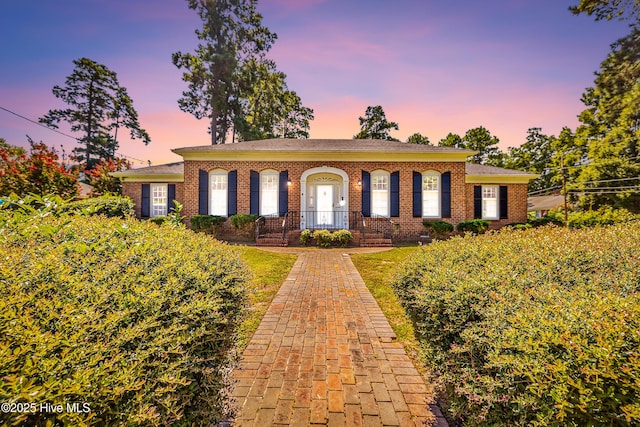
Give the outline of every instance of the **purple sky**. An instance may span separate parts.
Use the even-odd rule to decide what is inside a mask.
[[[279,37],[268,55],[288,77],[288,86],[301,96],[303,104],[314,109],[316,118],[311,125],[311,138],[350,138],[359,131],[358,119],[369,105],[382,105],[389,120],[398,122],[400,130],[391,134],[403,140],[416,131],[428,136],[434,144],[449,132],[464,134],[468,129],[482,125],[501,140],[500,148],[522,145],[529,127],[542,127],[545,134],[557,134],[564,125],[574,129],[583,106],[579,99],[585,88],[593,84],[594,72],[610,50],[609,45],[628,32],[625,22],[594,22],[591,17],[573,15],[566,9],[579,0],[395,0],[261,0],[258,6],[265,25]],[[170,148],[208,144],[207,123],[179,110],[177,100],[186,86],[179,71],[171,62],[171,54],[176,51],[191,52],[196,45],[194,30],[202,24],[184,0],[5,0],[0,7],[0,106],[35,120],[51,109],[65,106],[50,93],[54,84],[62,85],[73,68],[72,60],[87,57],[117,72],[120,83],[129,90],[142,124],[153,140],[147,148],[139,141],[120,140],[120,154],[157,164],[181,159],[170,152]],[[75,145],[75,141],[0,110],[0,136],[12,144],[26,146],[26,134],[58,149],[63,144],[68,153]]]

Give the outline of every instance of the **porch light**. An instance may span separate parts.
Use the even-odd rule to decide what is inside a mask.
[[[339,204],[341,207],[345,206],[346,202],[345,203],[344,197],[341,197],[341,201],[340,199]]]
[[[291,186],[292,185],[292,181],[290,180],[287,181],[287,186]]]
[[[362,185],[362,183],[361,179],[358,179],[357,184],[358,187]]]

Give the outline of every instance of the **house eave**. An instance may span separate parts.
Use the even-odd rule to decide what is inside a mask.
[[[212,152],[192,151],[188,149],[172,149],[173,152],[183,157],[185,161],[206,161],[211,160],[242,161],[292,161],[296,162],[309,161],[330,161],[353,162],[382,161],[407,162],[432,162],[436,161],[455,162],[465,162],[467,158],[476,153],[468,150],[453,152],[431,152],[427,153],[405,152],[373,152],[341,150],[329,151],[264,151],[260,150],[244,151],[222,151]]]
[[[497,174],[475,175],[467,174],[464,181],[468,184],[528,184],[530,181],[539,177],[537,174]]]
[[[123,182],[137,182],[150,183],[154,182],[169,183],[177,183],[184,182],[184,174],[157,174],[149,173],[151,174],[130,173],[124,172],[116,172],[109,174],[117,178],[122,178]]]

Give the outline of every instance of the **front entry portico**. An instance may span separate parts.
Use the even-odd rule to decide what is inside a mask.
[[[342,169],[324,166],[308,169],[301,176],[300,188],[302,189],[301,196],[300,229],[349,229],[349,182],[348,175]]]

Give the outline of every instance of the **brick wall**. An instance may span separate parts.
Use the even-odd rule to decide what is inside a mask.
[[[528,184],[507,184],[508,190],[508,219],[494,220],[490,221],[490,229],[499,228],[507,224],[518,222],[527,222],[527,202]],[[466,215],[468,219],[474,219],[474,185],[505,185],[497,182],[492,184],[466,184],[466,193],[468,201]]]
[[[400,216],[392,219],[398,225],[394,233],[404,239],[410,239],[423,231],[422,218],[413,218],[413,171],[422,172],[432,169],[441,173],[451,171],[451,218],[443,219],[455,225],[464,220],[473,218],[473,184],[465,184],[465,165],[461,162],[365,162],[311,161],[294,163],[290,162],[256,161],[184,161],[184,183],[176,183],[176,197],[184,206],[183,215],[188,218],[198,213],[199,179],[199,169],[210,171],[216,169],[237,170],[237,213],[249,213],[250,205],[250,170],[259,171],[270,169],[279,171],[288,170],[288,176],[292,184],[289,188],[288,210],[300,211],[300,178],[305,171],[312,168],[325,166],[343,170],[349,176],[349,211],[361,211],[361,200],[362,188],[356,184],[361,179],[362,171],[384,170],[390,173],[400,171]],[[508,223],[526,221],[526,206],[527,184],[509,184],[509,216],[508,220],[492,221],[492,228],[496,228]],[[124,182],[123,187],[123,194],[132,198],[136,203],[136,215],[140,215],[141,183]]]

